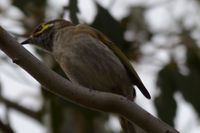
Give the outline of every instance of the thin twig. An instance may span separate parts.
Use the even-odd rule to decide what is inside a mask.
[[[10,125],[4,124],[0,119],[0,131],[2,131],[4,133],[14,133],[13,129],[9,126]]]
[[[37,112],[27,108],[23,106],[9,100],[2,97],[0,98],[0,102],[1,102],[5,104],[7,108],[11,108],[17,111],[19,111],[19,112],[24,114],[34,119],[39,122],[41,122],[40,113],[41,112]]]

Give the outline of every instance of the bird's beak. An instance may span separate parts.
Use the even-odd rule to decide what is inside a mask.
[[[22,42],[21,41],[21,45],[23,45],[33,43],[33,39],[34,38],[30,37],[29,38]]]

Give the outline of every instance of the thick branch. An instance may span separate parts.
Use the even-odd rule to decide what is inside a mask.
[[[118,114],[124,117],[133,122],[148,132],[153,133],[177,133],[177,131],[169,126],[165,123],[151,115],[136,104],[126,99],[125,97],[114,94],[96,91],[72,83],[65,79],[48,68],[38,60],[18,43],[5,31],[0,27],[0,49],[6,53],[13,61],[25,70],[31,75],[46,88],[46,90],[50,91],[56,95],[61,97],[65,99],[88,108],[106,112],[110,112]]]

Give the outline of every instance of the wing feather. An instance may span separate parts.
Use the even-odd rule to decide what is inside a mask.
[[[97,38],[99,40],[113,51],[114,53],[120,60],[126,69],[134,85],[136,85],[142,93],[146,98],[150,99],[151,97],[148,91],[142,82],[136,71],[134,69],[130,63],[128,59],[120,49],[111,41],[102,33],[99,31],[93,28],[86,25],[85,25],[82,24],[77,26],[77,32],[85,32],[89,34],[95,38]]]

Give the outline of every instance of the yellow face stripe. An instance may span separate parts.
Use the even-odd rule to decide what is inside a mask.
[[[51,26],[48,25],[50,24],[42,24],[40,30],[33,34],[36,36],[42,33]]]

